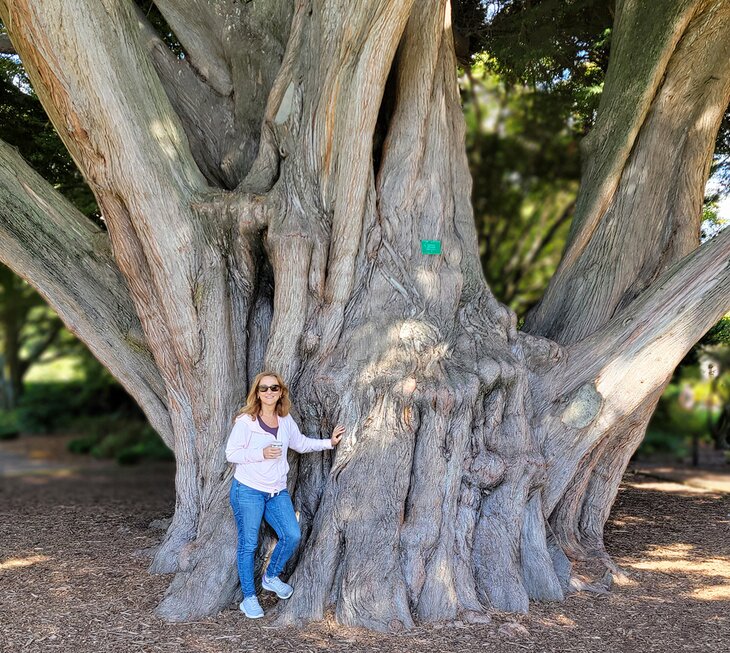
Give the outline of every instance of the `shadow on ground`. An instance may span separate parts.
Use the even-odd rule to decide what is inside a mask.
[[[84,464],[83,459],[65,459],[60,466],[14,472],[0,481],[0,650],[11,652],[58,651],[80,653],[216,652],[401,651],[412,653],[468,650],[557,652],[584,651],[641,652],[654,651],[721,651],[730,649],[730,495],[629,474],[616,502],[606,537],[607,549],[630,575],[630,581],[605,596],[577,594],[560,604],[534,604],[528,616],[495,614],[490,625],[432,624],[397,635],[381,635],[336,625],[331,619],[302,630],[276,630],[265,620],[250,622],[232,606],[215,617],[190,624],[164,624],[152,612],[171,578],[147,574],[149,550],[159,542],[163,532],[148,527],[153,520],[169,516],[174,506],[173,465],[160,464],[121,468],[109,463]],[[499,633],[500,625],[515,621],[527,629],[511,637]],[[0,457],[6,452],[0,442]]]

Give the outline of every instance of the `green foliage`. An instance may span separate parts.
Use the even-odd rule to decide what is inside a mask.
[[[708,421],[708,408],[701,406],[697,407],[691,410],[682,409],[678,404],[673,402],[669,405],[668,414],[672,430],[677,433],[688,436],[697,436],[709,440]]]
[[[723,317],[715,326],[711,328],[702,341],[702,345],[726,345],[730,346],[730,315]]]
[[[14,408],[24,391],[24,380],[36,364],[57,360],[62,356],[84,351],[78,340],[67,330],[63,327],[62,322],[30,285],[4,266],[0,265],[0,343],[2,354],[0,369],[0,380],[2,384],[3,408]]]
[[[644,440],[638,450],[637,454],[644,457],[659,454],[668,454],[677,459],[683,459],[688,455],[690,448],[690,440],[694,436],[707,443],[712,441],[708,420],[709,414],[707,406],[703,404],[703,398],[701,393],[697,393],[695,398],[696,404],[692,409],[683,408],[680,404],[679,397],[681,390],[679,385],[672,383],[666,389],[651,420]]]
[[[20,402],[18,409],[19,420],[23,431],[32,432],[49,432],[61,429],[67,425],[72,417],[82,412],[84,403],[81,399],[84,390],[83,383],[37,383],[27,384],[25,392]]]
[[[532,1],[513,0],[501,2],[456,2],[455,11],[457,27],[482,49],[466,72],[464,102],[467,125],[467,148],[474,185],[473,200],[483,266],[487,280],[498,299],[509,305],[520,318],[539,300],[560,260],[570,224],[580,177],[580,140],[592,125],[599,102],[608,61],[611,22],[610,3],[604,0]]]
[[[473,201],[483,267],[488,281],[497,298],[510,306],[521,317],[541,296],[560,259],[569,227],[580,173],[578,121],[574,120],[575,113],[560,95],[543,89],[509,85],[492,70],[493,60],[482,55],[462,79],[465,117],[467,122],[467,150],[472,176],[478,181],[473,188]]]
[[[668,456],[678,461],[684,459],[689,453],[689,449],[687,438],[674,431],[661,429],[655,427],[651,427],[647,429],[645,437],[640,446],[637,452],[637,456],[642,458],[651,457],[659,455],[664,456]]]
[[[20,433],[20,423],[17,411],[12,411],[0,411],[0,440],[8,440],[17,438]]]
[[[149,425],[142,421],[120,419],[114,416],[83,417],[73,421],[69,426],[75,431],[85,434],[69,442],[68,449],[75,453],[90,454],[97,458],[116,459],[119,464],[134,464],[144,460],[174,460],[173,454]]]
[[[174,456],[172,452],[154,432],[149,429],[142,433],[141,440],[125,448],[115,455],[117,462],[122,465],[128,465],[135,464],[142,461],[174,461]]]
[[[94,435],[87,435],[72,440],[68,443],[67,448],[71,453],[82,454],[88,454],[99,442],[98,436]]]
[[[607,69],[613,14],[611,0],[503,0],[485,2],[481,0],[456,0],[453,4],[456,30],[462,37],[469,40],[469,53],[488,53],[493,61],[492,70],[510,85],[525,85],[559,94],[583,116],[589,120],[582,127],[587,128],[597,107],[603,80]]]
[[[717,192],[711,192],[706,195],[703,204],[700,237],[701,242],[703,243],[711,239],[730,224],[730,218],[726,215],[720,215],[720,202],[723,193],[730,191],[730,185],[725,188],[723,187],[724,183],[721,178],[719,171],[707,186],[714,186]],[[716,153],[716,158],[722,158],[722,156]]]
[[[88,377],[85,381],[33,383],[27,384],[25,392],[19,404],[18,411],[22,431],[35,432],[50,432],[68,428],[72,421],[84,416],[112,415],[112,419],[129,417],[141,420],[142,414],[138,407],[117,383],[105,371],[96,379]]]

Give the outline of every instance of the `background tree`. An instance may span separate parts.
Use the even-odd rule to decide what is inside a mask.
[[[514,310],[520,318],[539,300],[558,264],[573,214],[580,176],[579,141],[593,125],[607,66],[612,21],[611,2],[594,0],[484,3],[458,0],[456,22],[465,54],[475,52],[475,59],[462,58],[467,80],[464,96],[470,169],[474,178],[473,201],[485,276],[496,297]]]
[[[98,220],[98,213],[93,196],[47,117],[32,89],[24,69],[16,57],[0,57],[0,139],[16,148],[26,161],[59,191],[89,217]],[[54,347],[56,356],[68,353],[71,335],[34,289],[4,265],[0,267],[0,340],[2,344],[2,406],[8,410],[15,407],[24,390],[23,379],[31,367],[42,359],[48,360],[48,351]],[[11,50],[7,43],[4,49]]]
[[[461,85],[465,90],[466,141],[470,172],[475,180],[472,196],[484,273],[494,294],[521,317],[539,300],[559,262],[573,214],[580,175],[579,152],[579,133],[569,121],[571,112],[564,98],[547,91],[520,84],[510,84],[492,70],[493,66],[488,58],[480,58],[467,71]]]
[[[571,584],[570,560],[591,558],[611,567],[601,536],[621,475],[672,370],[690,348],[728,309],[730,231],[698,248],[703,194],[717,132],[730,97],[730,2],[699,0],[660,4],[621,0],[616,6],[609,67],[594,125],[583,143],[583,177],[566,251],[544,297],[518,332],[515,315],[495,300],[482,276],[470,196],[449,4],[438,0],[421,3],[360,0],[345,7],[325,0],[259,3],[156,1],[183,54],[171,50],[142,11],[125,0],[0,0],[0,14],[45,109],[95,194],[107,232],[79,213],[6,146],[0,147],[0,257],[25,275],[138,402],[177,458],[175,515],[152,569],[176,574],[158,612],[168,619],[184,619],[216,611],[235,597],[234,532],[226,500],[230,473],[221,451],[248,378],[264,366],[277,368],[292,383],[304,429],[314,433],[343,420],[349,435],[334,456],[294,461],[297,505],[306,542],[293,574],[298,591],[281,610],[282,623],[320,618],[330,604],[340,622],[384,629],[407,627],[416,619],[475,618],[488,607],[525,612],[529,599],[561,599]],[[420,247],[422,240],[441,240],[442,255],[427,256]]]
[[[62,322],[48,309],[39,295],[8,268],[0,266],[0,329],[2,333],[2,407],[6,409],[14,409],[23,393],[23,379],[32,365],[38,362],[51,346],[57,343],[62,327]]]

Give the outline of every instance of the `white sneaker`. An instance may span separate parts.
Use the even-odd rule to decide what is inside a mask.
[[[239,608],[248,618],[255,619],[260,618],[264,616],[264,612],[259,603],[256,596],[245,597]]]
[[[278,576],[273,578],[268,578],[265,574],[262,579],[262,588],[275,593],[280,599],[287,599],[293,594],[293,587],[280,580]]]

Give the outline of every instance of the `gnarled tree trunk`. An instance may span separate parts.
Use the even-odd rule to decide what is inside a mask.
[[[695,251],[702,195],[715,133],[730,96],[730,71],[727,67],[730,2],[668,2],[659,9],[632,0],[619,1],[611,65],[597,126],[586,147],[586,172],[570,244],[550,289],[522,333],[513,314],[494,299],[481,273],[471,207],[449,6],[446,0],[424,2],[299,0],[265,3],[157,1],[187,55],[176,59],[127,0],[0,0],[1,16],[50,116],[96,195],[109,231],[92,228],[5,147],[0,148],[0,188],[15,204],[0,209],[1,256],[10,267],[21,271],[132,393],[177,455],[177,500],[174,519],[152,569],[177,573],[158,610],[167,619],[190,619],[230,604],[237,591],[234,530],[226,496],[231,474],[222,454],[225,439],[250,377],[264,366],[280,370],[293,386],[299,420],[308,432],[323,432],[339,420],[349,429],[337,452],[295,460],[291,482],[305,537],[293,574],[296,592],[279,613],[285,623],[318,619],[332,605],[340,622],[382,629],[409,627],[416,620],[473,619],[490,608],[526,612],[529,600],[560,600],[570,586],[571,558],[603,557],[602,531],[622,473],[674,365],[729,306],[730,231]],[[423,254],[422,240],[441,241],[440,255]],[[631,70],[639,46],[645,55],[640,70]]]

